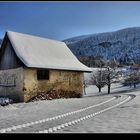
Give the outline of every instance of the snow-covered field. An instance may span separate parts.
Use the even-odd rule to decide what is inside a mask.
[[[129,88],[121,88],[122,92],[120,92],[119,89],[119,85],[117,90],[115,87],[115,91],[119,91],[118,93],[131,94],[133,94],[137,96],[131,101],[122,105],[121,106],[104,113],[103,113],[100,115],[84,122],[83,122],[76,126],[76,125],[67,130],[61,132],[68,132],[75,133],[73,132],[88,133],[140,133],[140,117],[139,119],[140,113],[140,89],[133,90],[129,90]]]
[[[131,133],[139,133],[140,131],[140,117],[139,119],[140,113],[140,86],[136,89],[131,88],[127,87],[122,87],[122,85],[118,84],[113,84],[111,88],[112,94],[108,95],[107,94],[107,89],[105,86],[102,90],[102,93],[98,94],[98,89],[94,86],[88,86],[86,89],[86,96],[85,94],[83,98],[66,99],[62,99],[41,101],[30,103],[22,103],[14,104],[4,107],[0,107],[0,131],[4,128],[10,128],[10,127],[29,123],[34,122],[48,118],[49,118],[70,112],[72,112],[88,106],[95,105],[108,100],[112,98],[116,94],[120,95],[125,94],[133,94],[137,96],[133,99],[133,100],[113,109],[91,118],[80,122],[80,123],[70,126],[61,130],[57,131],[57,133],[93,133],[112,133],[110,132],[117,133],[126,133],[124,132]],[[14,131],[10,131],[8,132],[16,133],[18,132],[23,133],[38,132],[44,130],[47,126],[48,125],[52,126],[53,125],[57,125],[58,121],[50,121],[47,125],[44,121],[44,123],[36,124],[34,124],[28,127],[17,129]],[[70,116],[64,120],[68,121],[71,119],[75,119],[75,117],[74,116]],[[63,119],[60,119],[60,122],[63,123]],[[88,111],[92,113],[92,110]],[[77,117],[80,117],[80,113],[79,116]]]

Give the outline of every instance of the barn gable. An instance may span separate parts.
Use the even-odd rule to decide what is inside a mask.
[[[17,56],[14,50],[13,49],[12,45],[10,41],[7,36],[7,34],[4,38],[4,40],[0,49],[1,50],[0,53],[0,70],[12,69],[20,67],[24,65],[21,61]]]

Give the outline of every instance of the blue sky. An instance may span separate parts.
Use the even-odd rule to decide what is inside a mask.
[[[74,2],[70,1],[62,2],[44,2],[37,2],[0,2],[0,39],[4,36],[5,31],[9,30],[14,31],[35,35],[52,39],[61,40],[72,37],[76,36],[96,33],[113,31],[124,28],[131,27],[140,27],[140,2],[138,1],[132,2],[134,1],[125,1],[123,2],[119,1],[113,2],[105,1],[107,2],[95,1],[90,1],[88,2],[84,1]]]

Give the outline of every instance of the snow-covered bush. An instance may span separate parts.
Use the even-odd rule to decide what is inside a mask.
[[[130,69],[130,70],[127,74],[122,82],[122,83],[124,86],[128,86],[132,87],[133,84],[134,88],[136,88],[136,85],[140,83],[140,72],[137,70]]]
[[[11,103],[13,103],[13,100],[6,97],[0,97],[0,105],[5,106]]]

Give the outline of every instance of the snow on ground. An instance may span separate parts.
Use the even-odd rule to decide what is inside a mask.
[[[137,96],[132,100],[116,108],[104,113],[100,114],[100,115],[90,119],[82,122],[77,125],[71,127],[61,131],[61,133],[102,133],[140,133],[140,117],[139,119],[140,113],[140,85],[135,89],[127,87],[123,87],[119,84],[114,84],[112,88],[113,93],[112,94],[116,93],[125,94],[133,94]],[[91,88],[92,90],[94,89],[93,86],[91,86],[87,89],[90,91],[90,96],[91,94]],[[105,89],[105,87],[101,95],[105,95],[106,94]]]
[[[111,133],[111,132],[115,133],[119,132],[120,133],[126,133],[124,132],[133,133],[139,133],[140,131],[140,117],[139,119],[140,113],[140,84],[137,89],[130,88],[128,87],[123,87],[121,84],[117,83],[116,84],[112,84],[111,91],[112,92],[109,96],[107,93],[107,87],[102,88],[102,93],[98,93],[98,89],[94,86],[88,86],[86,89],[86,95],[83,96],[83,98],[64,99],[60,99],[41,101],[30,103],[21,103],[13,104],[9,106],[3,107],[0,106],[0,129],[5,128],[11,127],[11,126],[39,120],[58,115],[64,113],[77,110],[81,108],[85,107],[105,101],[109,99],[114,95],[116,95],[116,93],[121,94],[135,94],[136,96],[133,100],[120,106],[116,108],[96,116],[95,117],[88,120],[86,120],[76,125],[67,128],[58,132],[59,133],[76,133],[74,132],[83,133]],[[104,95],[102,96],[99,95]]]

